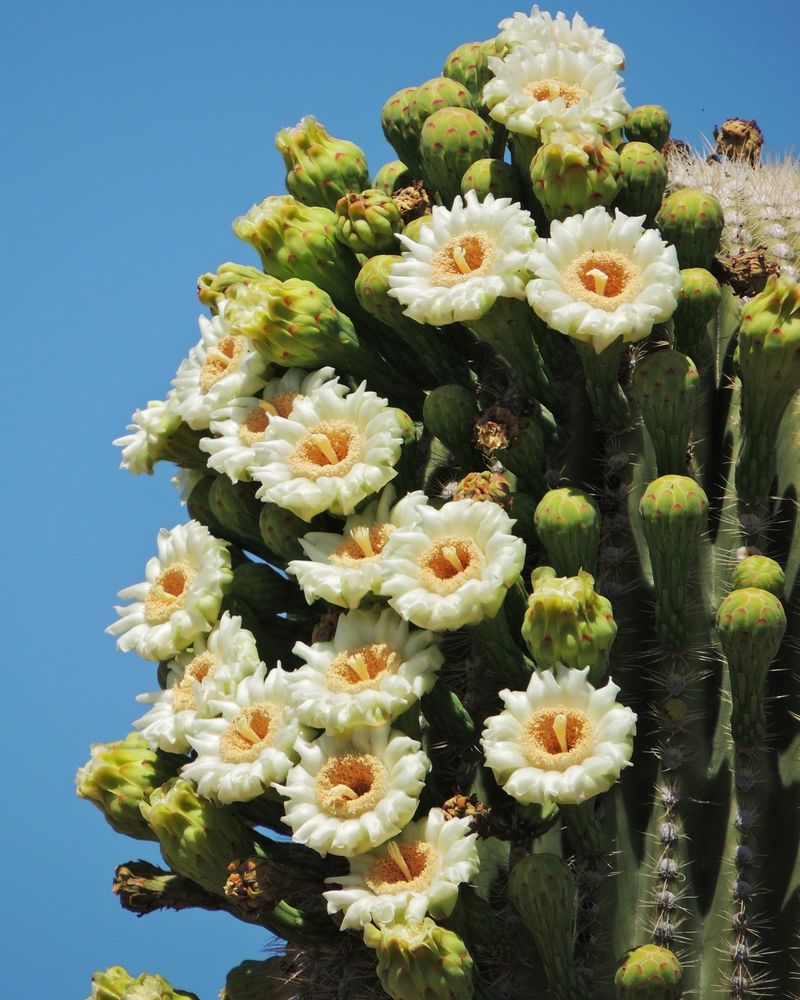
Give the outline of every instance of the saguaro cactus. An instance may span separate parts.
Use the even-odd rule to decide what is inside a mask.
[[[136,411],[121,445],[123,467],[139,474],[166,460],[181,467],[192,521],[161,533],[141,583],[124,590],[112,631],[120,648],[154,664],[136,734],[93,750],[77,784],[118,832],[159,842],[167,869],[132,860],[118,869],[114,888],[123,906],[139,915],[163,907],[220,909],[285,940],[282,954],[219,972],[225,998],[452,1000],[800,997],[800,749],[798,660],[800,299],[790,244],[758,274],[730,265],[734,236],[730,208],[768,190],[775,170],[743,147],[724,164],[675,150],[667,110],[648,103],[631,110],[621,88],[622,53],[598,28],[535,8],[502,21],[497,39],[458,45],[440,77],[400,90],[384,103],[380,124],[399,157],[370,178],[359,145],[333,137],[312,117],[278,135],[289,194],[269,195],[234,222],[235,233],[257,251],[263,268],[229,263],[200,279],[201,333],[164,398]],[[184,996],[159,977],[112,968],[94,975],[91,997]],[[799,233],[794,200],[774,198],[786,208],[785,231]],[[796,164],[780,175],[800,191]]]

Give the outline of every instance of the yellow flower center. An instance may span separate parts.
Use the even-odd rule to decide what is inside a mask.
[[[588,95],[588,91],[578,85],[565,83],[553,78],[549,78],[528,83],[523,89],[525,93],[535,101],[553,101],[559,98],[563,99],[566,107],[571,107]]]
[[[356,818],[373,809],[383,797],[387,783],[387,772],[382,762],[372,755],[351,753],[330,758],[320,771],[314,784],[318,805],[330,814],[339,818]]]
[[[333,691],[340,692],[356,693],[366,688],[375,688],[383,675],[396,673],[400,665],[400,656],[385,643],[374,643],[342,651],[335,657],[327,671],[326,677],[328,688]]]
[[[185,710],[193,710],[197,708],[193,688],[195,682],[200,683],[213,674],[216,664],[216,658],[210,652],[206,651],[195,656],[189,663],[185,669],[184,676],[172,687],[172,703],[174,712]]]
[[[279,707],[271,703],[263,702],[244,708],[223,733],[220,740],[220,758],[227,763],[248,763],[257,759],[262,750],[271,746],[280,727],[281,711]]]
[[[144,602],[144,613],[146,622],[150,627],[168,622],[172,614],[183,606],[186,592],[196,575],[194,568],[183,562],[177,562],[172,564],[161,573],[151,587]]]
[[[643,288],[640,269],[633,261],[617,250],[597,251],[587,251],[579,255],[568,267],[564,274],[564,285],[573,298],[590,302],[593,306],[612,312],[622,303],[633,301]]]
[[[369,889],[376,894],[393,894],[405,891],[422,891],[430,887],[433,881],[436,853],[432,845],[423,841],[411,841],[403,843],[391,842],[387,845],[386,853],[377,859],[366,873],[364,880]]]
[[[229,373],[236,370],[242,357],[246,350],[246,341],[244,337],[230,335],[220,339],[218,343],[209,350],[205,361],[201,369],[199,382],[201,391],[205,394],[219,381]]]
[[[296,477],[314,480],[326,476],[345,476],[363,456],[363,442],[361,434],[356,426],[346,421],[326,421],[312,428],[306,436],[300,440],[288,461],[289,466]]]
[[[331,553],[329,559],[334,564],[347,567],[356,567],[364,562],[376,559],[382,551],[390,535],[396,530],[394,525],[385,523],[368,526],[361,526],[351,530],[347,539]]]
[[[581,763],[592,750],[593,725],[587,714],[580,710],[561,706],[536,711],[524,726],[521,742],[523,751],[533,765],[541,769],[563,771],[575,764]]]
[[[430,591],[441,596],[449,595],[458,589],[469,580],[480,577],[483,566],[484,557],[475,541],[469,537],[444,536],[433,543],[420,557],[418,563],[420,570],[419,579],[423,586]]]
[[[430,267],[430,280],[433,285],[451,287],[464,281],[473,276],[486,273],[491,266],[495,252],[495,246],[486,233],[468,232],[453,238],[441,246],[434,255]]]

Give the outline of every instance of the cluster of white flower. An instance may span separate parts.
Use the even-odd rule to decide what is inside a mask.
[[[399,495],[395,480],[410,421],[363,384],[351,390],[332,369],[271,371],[251,342],[228,326],[224,300],[214,318],[200,320],[201,339],[181,365],[168,398],[137,412],[122,445],[124,468],[149,473],[180,424],[192,430],[211,475],[253,485],[256,498],[315,524],[299,541],[304,555],[285,567],[311,605],[320,600],[341,610],[331,638],[294,644],[301,665],[290,671],[264,661],[253,634],[223,606],[234,577],[228,546],[196,520],[161,533],[144,582],[120,592],[128,603],[110,628],[119,648],[162,663],[163,689],[138,698],[150,708],[135,724],[153,749],[191,756],[181,771],[202,796],[221,804],[280,796],[293,839],[317,852],[350,858],[350,874],[327,879],[338,886],[324,893],[329,913],[341,913],[344,929],[448,916],[455,906],[459,887],[479,872],[477,841],[468,818],[449,817],[437,806],[420,815],[420,800],[431,764],[422,741],[393,726],[440,682],[444,633],[493,620],[524,567],[526,549],[508,514],[496,503],[465,499],[434,505],[422,490]],[[529,213],[505,198],[479,200],[474,190],[448,208],[438,205],[416,241],[404,236],[405,251],[390,273],[391,292],[412,319],[437,326],[483,318],[501,296],[528,303],[552,330],[593,344],[598,352],[618,337],[637,341],[673,312],[680,283],[675,252],[637,218],[611,217],[600,207],[553,225],[549,239],[538,239]],[[630,760],[636,716],[615,702],[617,686],[594,689],[583,670],[534,671],[526,691],[501,691],[506,710],[486,720],[482,743],[486,762],[508,794],[523,803],[577,803],[610,787]],[[537,139],[558,127],[602,133],[620,126],[627,108],[619,81],[622,53],[579,18],[551,17],[535,9],[500,25],[509,55],[489,62],[495,75],[483,94],[492,115],[509,129]]]

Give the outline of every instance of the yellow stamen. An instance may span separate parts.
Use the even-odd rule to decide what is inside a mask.
[[[565,713],[560,713],[553,718],[552,727],[562,753],[568,752],[567,731],[567,717]]]
[[[271,415],[278,415],[278,411],[274,405],[267,401],[263,401],[259,404],[260,408]]]
[[[463,572],[464,566],[459,557],[456,548],[453,546],[446,546],[442,548],[441,553],[454,569],[459,573]]]
[[[260,742],[262,738],[258,734],[251,726],[246,718],[240,716],[235,721],[234,725],[238,732],[247,740],[255,744]]]
[[[334,799],[339,798],[343,798],[349,800],[353,800],[359,798],[359,793],[348,786],[343,784],[332,787],[329,791],[329,796]]]
[[[331,464],[337,464],[339,459],[331,442],[325,434],[319,433],[310,435],[313,442]]]
[[[351,530],[350,535],[356,543],[366,559],[373,557],[377,554],[373,547],[370,535],[370,527],[362,526]]]
[[[464,250],[460,244],[457,244],[452,247],[451,253],[454,261],[459,270],[463,274],[469,274],[471,270]]]
[[[368,681],[372,679],[369,673],[366,661],[364,655],[359,652],[347,658],[347,664],[358,676],[362,681]]]
[[[397,866],[403,874],[408,881],[413,881],[413,876],[401,852],[396,843],[392,842],[387,845],[387,853],[391,859]]]
[[[592,278],[594,283],[594,291],[600,295],[604,295],[609,278],[608,274],[599,268],[593,268],[586,272],[587,276]]]

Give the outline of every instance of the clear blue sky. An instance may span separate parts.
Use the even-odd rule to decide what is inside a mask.
[[[3,995],[83,999],[93,969],[121,963],[133,972],[158,971],[205,998],[216,997],[228,968],[258,954],[266,936],[221,914],[168,913],[138,920],[121,910],[109,889],[115,864],[143,856],[157,861],[157,851],[114,834],[95,810],[74,797],[73,776],[93,741],[122,738],[139,712],[133,696],[154,687],[153,669],[133,655],[116,654],[103,629],[112,619],[116,590],[140,580],[158,529],[185,519],[166,474],[136,479],[117,470],[118,455],[111,445],[135,408],[165,394],[179,362],[197,338],[194,279],[229,258],[256,263],[230,231],[231,219],[268,194],[282,193],[282,163],[272,144],[275,131],[309,113],[365,149],[372,172],[393,156],[380,134],[379,109],[391,92],[437,75],[451,48],[495,34],[497,20],[516,9],[494,0],[426,0],[417,15],[413,4],[225,2],[98,2],[15,4],[6,1],[3,16],[2,258],[6,429],[3,507],[7,563],[3,820],[2,849],[7,969],[2,970]],[[675,135],[696,144],[727,116],[756,117],[776,153],[800,145],[796,74],[800,11],[795,0],[753,4],[588,0],[579,10],[627,52],[626,86],[630,103],[663,103],[672,113]]]

